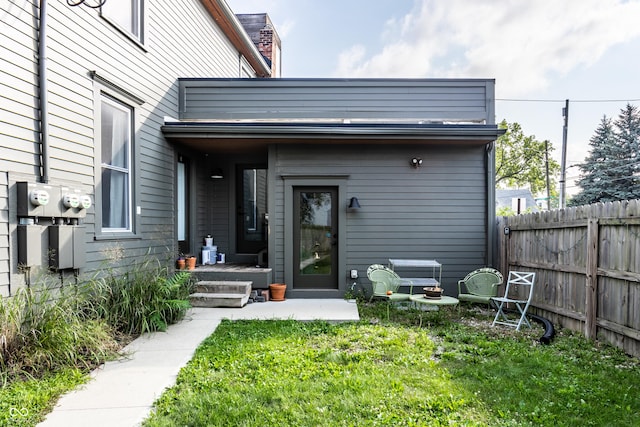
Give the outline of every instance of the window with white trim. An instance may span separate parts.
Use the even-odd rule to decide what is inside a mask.
[[[100,102],[101,188],[101,228],[103,232],[132,232],[132,172],[131,168],[132,160],[132,136],[133,108],[110,97],[102,94]]]
[[[143,39],[143,0],[108,0],[101,8],[101,15],[124,31],[130,34],[142,43]]]

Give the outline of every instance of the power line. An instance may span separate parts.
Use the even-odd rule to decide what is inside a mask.
[[[608,103],[631,102],[640,102],[640,98],[633,99],[587,99],[579,100],[571,99],[570,101],[573,103]],[[505,98],[496,98],[496,101],[513,102],[525,102],[548,103],[564,103],[567,99],[527,99]]]

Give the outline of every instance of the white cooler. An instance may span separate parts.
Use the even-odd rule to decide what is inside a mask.
[[[203,246],[202,249],[202,264],[205,265],[211,265],[216,264],[217,254],[217,246]]]

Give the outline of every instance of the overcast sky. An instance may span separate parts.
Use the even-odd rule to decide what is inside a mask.
[[[564,99],[570,99],[567,156],[568,166],[583,161],[589,148],[588,143],[603,115],[615,118],[627,102],[640,107],[640,0],[300,0],[226,0],[235,13],[268,13],[282,40],[283,77],[401,77],[424,78],[460,77],[496,79],[496,121],[520,122],[525,133],[541,140],[549,139],[555,149],[554,157],[559,161],[561,153]],[[568,168],[567,177],[578,174],[577,168]]]

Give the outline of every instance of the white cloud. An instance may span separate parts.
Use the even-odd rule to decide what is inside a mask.
[[[376,52],[365,52],[362,46],[348,48],[341,53],[335,75],[343,77],[472,77],[495,78],[499,81],[499,96],[506,97],[534,93],[547,87],[551,78],[564,75],[579,67],[588,67],[597,61],[612,46],[640,37],[640,0],[532,0],[528,1],[512,0],[416,0],[413,10],[401,19],[388,21],[385,28],[381,30],[385,46]]]

